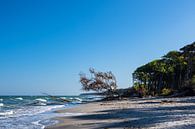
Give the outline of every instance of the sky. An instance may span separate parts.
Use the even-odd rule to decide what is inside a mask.
[[[99,71],[111,71],[115,74],[119,88],[124,88],[132,86],[132,73],[138,67],[148,62],[161,57],[171,50],[177,50],[185,45],[195,41],[195,0],[7,0],[5,1],[0,1],[0,95],[38,95],[43,92],[55,95],[76,95],[82,92],[79,77],[80,72],[88,73],[88,69],[92,67]]]

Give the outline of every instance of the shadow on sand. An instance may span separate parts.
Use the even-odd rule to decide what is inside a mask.
[[[104,120],[123,119],[123,121],[118,122],[114,122],[108,123],[104,122],[103,124],[95,123],[93,123],[99,126],[94,126],[94,129],[97,128],[145,128],[153,126],[156,124],[159,124],[167,122],[183,120],[183,119],[187,119],[189,115],[195,115],[195,107],[194,105],[190,105],[188,106],[161,106],[154,108],[137,108],[119,109],[107,110],[96,112],[93,114],[77,116],[73,116],[74,119],[91,120],[100,121]],[[194,123],[193,125],[184,125],[172,127],[173,128],[181,128],[179,129],[187,128],[185,129],[191,128],[195,128],[195,127]],[[147,104],[157,104],[151,102]]]

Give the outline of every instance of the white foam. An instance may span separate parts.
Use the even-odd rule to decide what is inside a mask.
[[[44,129],[45,127],[46,126],[55,124],[58,121],[54,121],[50,119],[53,118],[55,116],[62,115],[51,111],[57,108],[61,108],[66,106],[64,105],[54,105],[38,106],[34,106],[26,105],[24,106],[20,106],[15,108],[11,110],[0,111],[0,129],[2,128],[7,129]],[[47,104],[47,102],[45,99],[39,98],[36,101],[34,98],[34,102],[42,103],[43,104]],[[16,101],[15,97],[11,99]],[[0,104],[2,103],[3,105],[2,101]],[[27,100],[26,98],[25,100]],[[69,106],[68,104],[67,106]],[[66,115],[68,115],[67,113]],[[70,113],[69,115],[71,115]]]
[[[48,111],[52,111],[51,110],[56,108],[60,108],[64,107],[64,105],[60,105],[52,106],[54,105],[50,106],[29,106],[27,109],[26,107],[19,109],[17,109],[14,111],[15,113],[13,117],[27,116],[31,116],[43,113]]]
[[[3,99],[0,99],[0,101],[3,101]]]
[[[77,97],[77,98],[74,99],[81,102],[82,102],[82,99],[81,99]]]
[[[36,105],[42,106],[46,106],[48,104],[46,103],[40,103]]]
[[[33,124],[38,126],[42,126],[39,128],[44,129],[45,127],[45,126],[41,124],[40,123],[41,120],[37,120],[39,121],[30,122]]]
[[[34,100],[36,101],[45,102],[46,104],[47,100],[40,98]]]
[[[4,106],[4,104],[2,103],[0,103],[0,107]]]
[[[62,115],[67,116],[76,116],[85,115],[87,113],[69,113],[67,112]]]
[[[59,97],[62,99],[68,99],[65,97]]]
[[[15,112],[11,111],[6,111],[4,112],[0,112],[0,116],[4,116],[11,115]]]
[[[14,98],[18,100],[23,100],[23,98],[21,97],[17,97],[19,98]]]

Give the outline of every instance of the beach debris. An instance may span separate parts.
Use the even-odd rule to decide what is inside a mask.
[[[82,73],[78,74],[80,75],[80,82],[82,85],[82,90],[87,91],[92,91],[99,92],[106,91],[104,92],[107,97],[114,97],[115,95],[119,96],[115,92],[117,88],[117,83],[116,78],[112,72],[111,71],[107,72],[100,72],[96,71],[92,68],[90,68],[89,71],[91,75],[90,77],[87,77],[86,74]]]
[[[175,103],[175,101],[169,100],[161,100],[161,104],[170,103]]]
[[[51,95],[50,95],[46,93],[42,93],[51,99],[55,101],[66,103],[68,102],[72,102],[72,100],[67,99],[63,97],[58,97]]]

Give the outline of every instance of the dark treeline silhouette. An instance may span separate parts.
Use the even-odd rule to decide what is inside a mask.
[[[179,93],[186,93],[189,95],[194,95],[195,91],[195,42],[192,42],[194,43],[185,46],[178,51],[171,51],[169,52],[160,59],[154,60],[144,65],[139,67],[134,71],[133,76],[133,87],[139,91],[140,91],[142,95],[167,95]]]

